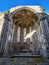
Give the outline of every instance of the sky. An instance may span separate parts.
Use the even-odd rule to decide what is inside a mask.
[[[8,10],[13,7],[19,6],[22,5],[20,6],[25,5],[25,6],[28,5],[34,5],[32,6],[37,5],[38,5],[44,8],[45,10],[45,12],[49,12],[49,0],[0,0],[0,12],[4,12]]]

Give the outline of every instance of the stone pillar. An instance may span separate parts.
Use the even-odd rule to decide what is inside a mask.
[[[8,28],[6,41],[4,52],[4,55],[8,55],[10,50],[10,43],[13,42],[13,37],[14,31],[14,27],[12,17],[10,21],[7,22],[9,23]]]
[[[30,38],[27,38],[26,41],[29,45],[30,42]],[[29,27],[26,28],[26,32],[28,35],[29,31]]]
[[[36,23],[33,27],[33,30],[37,30],[36,31],[32,37],[33,37],[33,40],[34,50],[35,54],[38,49],[38,29]]]
[[[24,40],[23,35],[23,31],[24,33],[23,27],[21,27],[20,38],[22,45],[23,43],[23,38]]]
[[[7,37],[8,32],[9,22],[10,20],[7,19],[5,15],[5,18],[2,31],[2,36],[1,43],[2,43],[1,54],[2,52],[4,56],[5,49],[6,47]]]
[[[30,38],[27,38],[26,41],[26,45],[27,43],[28,50],[31,50],[31,47]],[[27,27],[26,30],[26,34],[27,36],[29,32],[30,34],[29,30],[29,27]]]
[[[40,30],[40,26],[38,26],[36,34],[37,35],[36,38],[37,48],[37,52],[40,48],[40,34],[41,34]]]
[[[11,41],[14,42],[14,36],[15,28],[15,24],[13,24],[12,33],[12,37]]]
[[[4,31],[4,26],[5,20],[4,16],[5,18],[5,14],[0,12],[0,54],[2,55],[4,51],[3,47],[4,47],[3,43],[4,45],[4,35],[6,35],[2,33],[6,33]]]
[[[13,42],[16,43],[17,43],[17,26],[15,24],[15,28],[13,38]]]
[[[47,20],[46,20],[46,17],[43,16],[40,21],[40,27],[41,27],[42,35],[43,35],[43,41],[41,42],[41,46],[42,48],[41,48],[41,53],[45,59],[47,57],[47,50],[46,50],[47,40],[46,39],[45,33],[47,35],[48,32],[48,25],[47,25]],[[42,39],[42,38],[41,38]],[[44,40],[45,40],[45,41]],[[44,42],[43,42],[44,41]]]
[[[34,39],[32,34],[32,37],[29,39],[30,41],[29,41],[30,47],[29,48],[32,52],[34,51]],[[30,30],[31,33],[33,31],[33,26],[30,26],[31,27],[31,30]],[[30,29],[30,28],[29,28]],[[30,39],[31,39],[31,40]]]
[[[8,31],[7,31],[7,39],[6,39],[5,49],[4,49],[4,55],[7,55],[10,47],[9,47],[10,41],[11,41],[11,36],[10,36],[11,35],[11,22],[9,22]],[[9,36],[10,36],[10,37]]]

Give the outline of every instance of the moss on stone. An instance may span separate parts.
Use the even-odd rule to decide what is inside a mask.
[[[11,59],[9,60],[14,62],[16,59],[17,58],[9,58]]]

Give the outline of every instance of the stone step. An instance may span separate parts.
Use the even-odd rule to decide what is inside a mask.
[[[29,57],[33,58],[31,57],[36,58],[41,58],[42,56],[41,55],[37,55],[25,54],[18,54],[20,55],[15,54],[10,56],[11,57]]]

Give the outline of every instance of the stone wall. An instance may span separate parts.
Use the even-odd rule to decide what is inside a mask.
[[[13,15],[16,12],[16,10],[24,6],[20,6],[20,7],[19,6],[13,9],[10,9],[9,12],[6,14],[5,13],[0,13],[0,45],[2,46],[0,47],[0,51],[2,54],[8,54],[8,52],[7,52],[9,48],[9,46],[8,46],[9,44],[8,43],[9,43],[9,39],[8,38],[9,38],[9,36],[11,35],[10,43],[13,42],[13,44],[16,43],[17,41],[16,41],[16,37],[15,34],[17,33],[17,31],[15,32],[14,28],[15,28],[15,24],[13,23],[12,17]],[[40,51],[45,58],[47,56],[47,49],[46,49],[49,42],[48,41],[49,39],[48,38],[49,38],[48,36],[49,36],[49,30],[48,31],[49,27],[48,27],[48,23],[47,24],[48,20],[47,20],[47,15],[44,14],[43,12],[44,12],[43,9],[37,6],[37,7],[34,8],[34,7],[31,6],[26,6],[32,8],[32,9],[29,9],[34,12],[32,9],[34,9],[35,10],[36,9],[36,12],[39,18],[40,28],[41,28],[41,30],[38,29],[38,32],[37,33],[39,33],[38,35],[38,37],[36,36],[36,40],[38,38],[38,42],[35,41],[35,45],[37,43],[37,46],[39,50],[39,45],[41,45],[41,48]],[[23,39],[22,31],[23,32],[23,27],[21,31],[21,43],[23,43],[22,39]],[[10,47],[10,50],[12,54],[12,50],[14,49],[12,47]],[[40,39],[39,39],[40,37],[43,38],[42,42],[40,41]],[[27,40],[27,43],[31,43],[29,42],[29,39]],[[38,15],[38,13],[41,13]],[[41,35],[43,35],[43,37]],[[45,53],[45,56],[44,56]],[[39,32],[39,31],[41,31]],[[12,46],[12,45],[10,44]],[[42,10],[41,10],[42,9]],[[43,14],[42,14],[43,13]],[[41,32],[41,33],[40,33]],[[48,40],[47,40],[48,39]],[[12,50],[11,49],[12,49]]]

